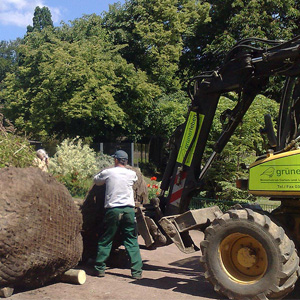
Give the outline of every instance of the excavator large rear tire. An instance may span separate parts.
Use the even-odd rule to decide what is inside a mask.
[[[281,299],[293,290],[299,275],[299,258],[296,251],[294,243],[285,233],[282,227],[277,225],[265,214],[256,212],[250,209],[239,209],[237,210],[230,210],[215,220],[205,231],[205,238],[201,243],[202,256],[201,259],[206,271],[204,276],[213,284],[215,291],[231,299],[238,300],[254,300]]]

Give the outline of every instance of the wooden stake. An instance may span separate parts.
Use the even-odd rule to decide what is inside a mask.
[[[8,298],[9,297],[13,294],[14,290],[13,288],[7,287],[3,287],[5,288],[1,288],[0,291],[0,297],[4,298]]]
[[[84,270],[71,269],[67,271],[61,276],[61,281],[64,282],[68,283],[79,284],[81,285],[85,283],[86,279],[86,274]]]

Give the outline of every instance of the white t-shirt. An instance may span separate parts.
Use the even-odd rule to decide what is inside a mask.
[[[113,167],[115,168],[106,169],[97,174],[94,178],[94,183],[97,185],[101,185],[106,184],[105,201],[105,208],[110,208],[124,206],[130,206],[134,207],[135,205],[134,200],[133,189],[132,187],[135,181],[137,181],[137,176],[135,171],[122,167]]]

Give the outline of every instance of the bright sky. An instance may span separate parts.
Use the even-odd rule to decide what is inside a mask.
[[[14,40],[18,37],[22,37],[25,35],[28,25],[32,25],[32,19],[36,5],[41,7],[45,6],[50,9],[53,21],[55,26],[59,26],[61,21],[67,22],[81,17],[86,14],[95,14],[99,15],[104,11],[108,11],[109,5],[118,2],[123,4],[126,0],[0,0],[0,40]]]

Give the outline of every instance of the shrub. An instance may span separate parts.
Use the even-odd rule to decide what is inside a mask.
[[[31,147],[29,142],[25,138],[8,133],[7,135],[0,134],[0,168],[11,166],[18,167],[25,167],[32,166],[35,155],[35,150]]]
[[[73,197],[84,197],[88,191],[92,184],[92,178],[96,173],[105,168],[113,165],[114,160],[111,156],[100,153],[99,155],[79,138],[73,139],[66,139],[57,147],[57,151],[52,159],[50,159],[49,166],[50,172],[61,182],[65,185]]]
[[[18,167],[27,167],[32,165],[35,157],[35,150],[31,147],[29,142],[26,138],[18,136],[14,134],[15,130],[13,126],[9,121],[5,120],[2,114],[0,114],[0,168],[11,166]],[[7,126],[3,123],[6,122]]]
[[[50,161],[49,166],[50,169],[53,174],[69,175],[74,173],[78,173],[78,178],[82,179],[93,176],[97,170],[96,161],[96,155],[95,151],[85,144],[83,144],[82,140],[78,138],[72,139],[65,139],[61,144],[57,146],[57,150],[54,156]]]
[[[57,146],[57,151],[52,159],[50,159],[49,165],[49,169],[52,174],[61,182],[67,187],[70,192],[72,196],[84,196],[87,192],[92,183],[91,178],[97,171],[98,169],[96,156],[96,152],[92,149],[79,138],[73,139],[65,139],[61,144]]]
[[[220,191],[218,191],[216,192],[216,196],[220,199],[225,199],[229,201],[232,201],[238,199],[249,200],[253,201],[257,198],[256,197],[250,194],[249,194],[247,190],[242,190],[234,186],[232,183],[224,181],[221,181],[218,183],[220,187]]]
[[[157,167],[154,163],[150,162],[139,162],[139,168],[140,168],[142,173],[146,176],[150,176],[149,175],[157,173]]]
[[[64,175],[60,174],[56,174],[54,175],[57,179],[57,180],[64,184],[72,196],[75,197],[84,198],[92,184],[92,179],[88,178],[83,179],[79,177],[79,173],[75,172]]]
[[[97,171],[99,171],[103,169],[114,165],[114,161],[113,157],[110,156],[102,153],[99,153],[96,158],[96,161]]]

